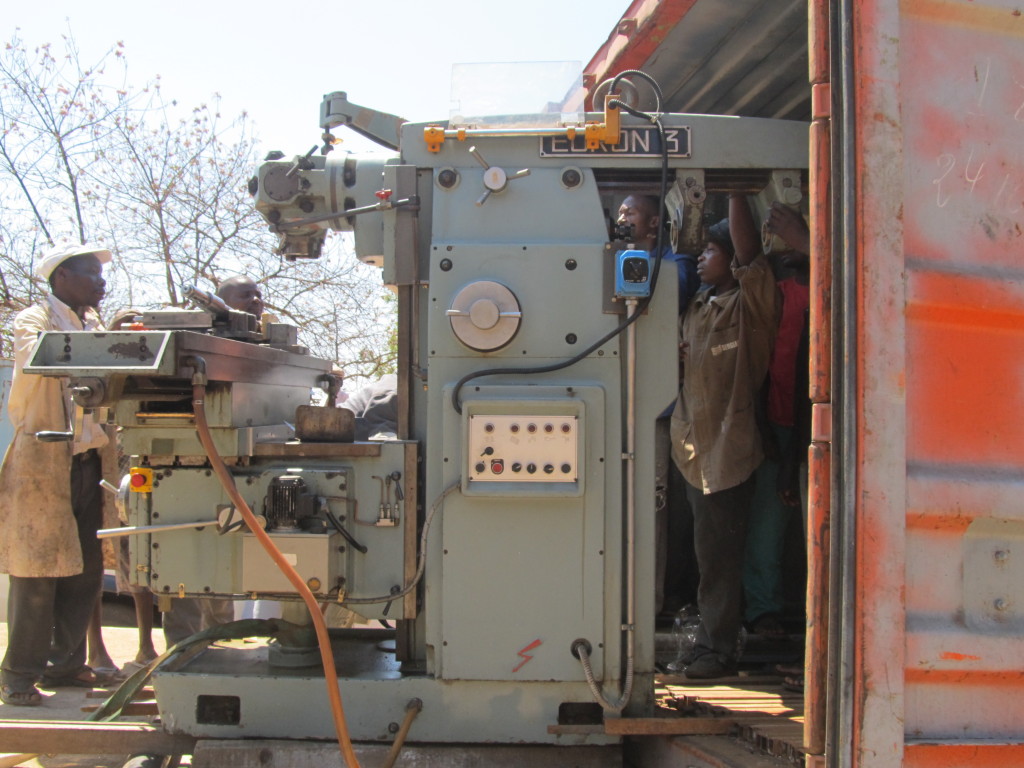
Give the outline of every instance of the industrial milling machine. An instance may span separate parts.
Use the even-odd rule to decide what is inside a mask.
[[[110,407],[133,467],[121,488],[129,520],[133,572],[162,600],[217,597],[281,599],[299,625],[310,620],[294,584],[275,566],[220,476],[222,466],[270,539],[320,604],[338,603],[368,620],[364,626],[329,630],[349,736],[356,741],[390,741],[411,700],[422,706],[408,737],[418,743],[591,745],[614,753],[621,739],[605,722],[651,712],[654,673],[655,419],[676,397],[678,375],[676,266],[635,248],[613,222],[621,200],[631,192],[663,196],[670,225],[663,238],[679,252],[700,253],[704,226],[725,214],[725,194],[734,190],[799,206],[806,185],[807,125],[783,121],[643,112],[619,95],[644,79],[632,75],[610,85],[595,112],[565,98],[542,114],[461,114],[444,123],[415,124],[350,103],[343,92],[327,94],[321,106],[324,151],[265,160],[250,186],[258,210],[280,237],[280,253],[287,259],[317,258],[329,230],[353,233],[357,258],[377,266],[397,297],[398,439],[360,441],[303,430],[295,411],[309,406],[311,388],[334,389],[330,362],[307,355],[288,325],[258,329],[248,316],[206,303],[204,310],[147,312],[128,331],[44,334],[27,371],[68,377],[82,407]],[[216,647],[153,679],[165,728],[205,738],[334,739],[336,734],[320,656],[284,642],[268,648]],[[330,152],[337,126],[347,126],[395,151],[387,154]]]

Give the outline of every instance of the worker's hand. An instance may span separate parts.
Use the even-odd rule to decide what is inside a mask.
[[[689,343],[681,341],[679,344],[679,360],[684,363],[686,362],[689,345]]]
[[[810,254],[810,244],[809,229],[807,224],[798,211],[777,201],[771,205],[765,223],[768,232],[779,236],[790,248],[804,254]]]

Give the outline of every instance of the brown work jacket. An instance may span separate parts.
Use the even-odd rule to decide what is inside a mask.
[[[681,321],[681,340],[688,344],[682,386],[671,419],[672,456],[687,482],[708,494],[734,487],[748,478],[764,458],[756,414],[756,399],[767,372],[776,330],[776,284],[767,260],[759,254],[747,267],[732,265],[739,286],[716,296],[704,290],[695,295]]]

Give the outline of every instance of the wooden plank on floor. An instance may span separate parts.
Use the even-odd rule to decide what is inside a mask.
[[[155,693],[153,687],[145,687],[136,692],[133,696],[133,700],[137,701],[155,699]],[[111,690],[94,689],[86,692],[86,698],[95,699],[101,699],[105,700],[111,696]]]
[[[723,686],[730,686],[741,689],[751,689],[761,686],[779,686],[783,679],[778,675],[744,676],[733,676],[704,681],[691,679],[682,674],[661,674],[656,677],[656,684],[682,685],[688,688],[699,688]]]
[[[142,716],[158,716],[160,712],[156,701],[133,701],[123,706],[119,716],[127,717]],[[88,713],[98,710],[101,705],[89,705],[81,707],[81,711]]]
[[[727,720],[735,723],[734,733],[763,753],[783,758],[795,766],[803,764],[806,752],[803,747],[803,698],[801,694],[784,689],[778,677],[753,682],[750,678],[710,681],[705,685],[684,679],[659,679],[656,694],[664,711],[676,710],[684,715],[683,720],[711,719],[716,721]]]
[[[173,735],[151,725],[142,723],[94,723],[75,721],[0,720],[0,741],[5,751],[23,753],[95,755],[146,753],[162,755],[171,754],[191,754],[196,738],[185,735]]]
[[[604,723],[605,733],[612,735],[634,736],[645,735],[721,735],[731,733],[735,724],[730,719],[722,717],[691,718],[687,717],[654,717],[650,718],[607,718]]]
[[[602,734],[605,732],[602,724],[573,724],[561,725],[547,725],[547,733],[554,735],[579,735]]]

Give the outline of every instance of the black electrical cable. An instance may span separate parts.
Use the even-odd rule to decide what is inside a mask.
[[[364,554],[368,551],[367,547],[359,543],[341,524],[334,514],[325,506],[324,511],[327,518],[331,524],[355,549]]]
[[[664,227],[659,225],[656,240],[654,265],[652,271],[650,293],[639,302],[635,312],[628,316],[623,322],[576,355],[564,361],[543,366],[529,367],[499,367],[472,372],[464,376],[455,384],[451,399],[456,413],[461,414],[462,408],[459,395],[464,385],[475,378],[498,375],[527,375],[547,373],[563,369],[575,364],[620,334],[641,316],[649,305],[654,295],[662,260]],[[664,127],[661,121],[660,107],[661,103],[661,90],[652,77],[638,70],[627,70],[616,76],[610,89],[612,93],[621,78],[637,75],[651,84],[656,96],[656,109],[654,113],[644,113],[629,106],[617,99],[612,99],[608,104],[624,109],[631,114],[654,124],[657,128],[661,147],[661,169],[659,203],[659,212],[663,207],[667,195],[668,175],[668,149]]]

